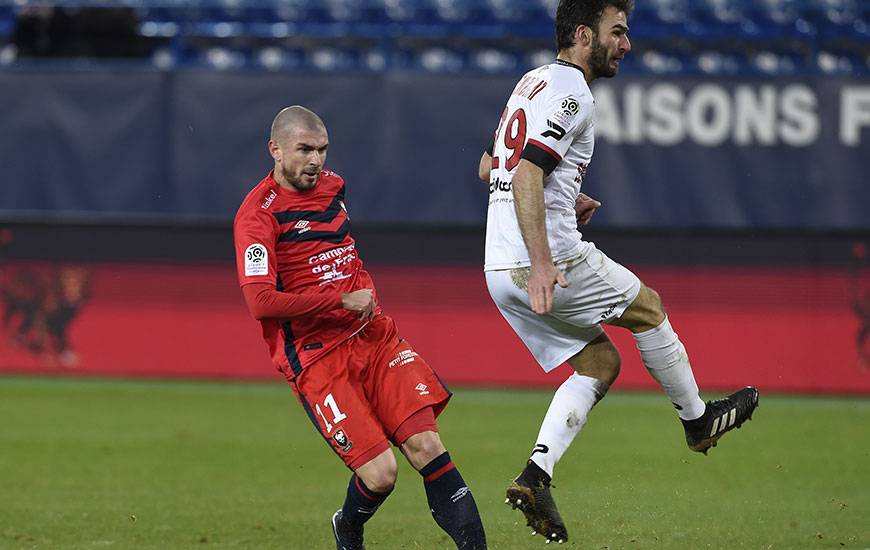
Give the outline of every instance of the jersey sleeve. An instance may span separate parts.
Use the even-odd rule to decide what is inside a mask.
[[[593,112],[591,98],[583,97],[570,93],[553,94],[547,98],[529,131],[527,141],[521,157],[538,166],[547,174],[552,172],[569,149],[575,134],[590,122]]]
[[[292,294],[275,290],[274,286],[264,283],[252,283],[242,286],[242,290],[246,303],[253,317],[258,320],[271,319],[287,319],[328,312],[338,308],[342,307],[342,292],[308,294]]]
[[[240,287],[250,283],[268,283],[275,287],[277,280],[277,263],[275,253],[275,249],[278,227],[277,221],[266,210],[259,209],[239,212],[234,224],[234,241],[236,256],[237,271]]]

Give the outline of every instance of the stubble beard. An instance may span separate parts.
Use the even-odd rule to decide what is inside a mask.
[[[610,78],[616,75],[618,71],[618,66],[613,69],[610,65],[611,58],[606,48],[600,43],[597,34],[593,41],[593,46],[590,53],[589,62],[589,67],[595,78],[603,77],[604,78]]]
[[[313,182],[307,183],[304,179],[306,174],[301,173],[296,177],[289,173],[285,168],[281,167],[281,172],[285,181],[296,190],[301,191],[307,191],[312,189],[316,186],[317,178],[315,178]]]

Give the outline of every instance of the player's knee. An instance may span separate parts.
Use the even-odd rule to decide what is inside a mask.
[[[636,333],[650,330],[660,325],[664,320],[666,316],[660,295],[652,288],[642,285],[639,293],[633,302],[620,319],[614,321],[613,324],[627,328]]]
[[[397,475],[397,463],[392,452],[385,453],[355,472],[362,480],[366,487],[372,491],[380,493],[385,493],[391,491],[396,483]]]
[[[382,466],[375,470],[366,473],[365,478],[361,476],[367,488],[375,492],[382,493],[386,493],[391,491],[395,485],[397,477],[397,466],[394,461],[392,465]]]
[[[663,303],[658,292],[652,288],[644,285],[642,288],[647,295],[646,298],[647,308],[652,315],[659,315],[664,318],[664,312]]]
[[[609,345],[602,346],[598,351],[596,361],[597,372],[595,378],[609,385],[613,384],[619,374],[621,367],[621,357],[617,349],[612,343],[608,342]]]
[[[402,448],[411,464],[418,470],[445,452],[445,449],[437,432],[425,431],[411,436],[402,444]]]
[[[603,350],[602,365],[606,371],[610,379],[610,383],[615,380],[619,373],[621,368],[621,357],[616,347],[611,344],[611,345]]]
[[[612,384],[616,379],[620,371],[621,363],[621,357],[618,350],[604,334],[591,343],[579,354],[569,359],[568,362],[578,374],[594,378],[608,385]]]

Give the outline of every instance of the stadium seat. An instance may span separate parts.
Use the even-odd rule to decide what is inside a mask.
[[[825,51],[821,51],[817,53],[815,60],[822,73],[833,75],[851,72],[852,68],[851,61],[847,58]]]
[[[382,11],[386,22],[399,23],[419,23],[424,22],[432,17],[427,17],[428,13],[425,6],[421,4],[420,0],[374,0],[376,3],[376,8]]]
[[[327,72],[340,71],[344,72],[356,70],[360,67],[359,62],[359,52],[354,50],[349,50],[337,48],[321,47],[323,48],[315,48],[306,52],[306,63],[309,67],[319,71]]]
[[[294,70],[300,69],[305,65],[304,52],[277,47],[265,47],[254,52],[251,58],[252,67],[261,69],[272,72]]]
[[[426,72],[439,73],[457,73],[466,69],[466,58],[463,52],[454,49],[440,48],[429,48],[411,53],[410,67],[420,69]]]
[[[444,72],[464,70],[491,73],[519,72],[552,60],[553,20],[558,0],[122,0],[125,6],[135,6],[139,19],[139,34],[148,40],[154,66],[175,66],[200,63],[220,70],[244,66],[265,70],[326,69],[382,71],[391,68]],[[870,0],[648,0],[638,2],[629,22],[635,51],[620,64],[624,72],[687,73],[726,75],[743,73],[795,74],[807,71],[824,74],[866,74],[870,45]],[[0,7],[0,44],[14,32],[16,9],[11,1]],[[65,7],[93,5],[94,0],[62,0]]]
[[[206,67],[221,71],[226,70],[236,70],[244,68],[248,65],[250,52],[242,49],[229,48],[225,47],[210,47],[198,52],[194,59]]]
[[[180,33],[180,28],[179,24],[173,21],[142,21],[139,26],[139,32],[142,36],[149,37],[156,37],[171,38],[176,36]]]
[[[773,51],[756,51],[749,55],[749,61],[746,72],[755,72],[759,74],[763,74],[776,76],[791,75],[805,70],[806,65],[803,59],[799,56]]]
[[[524,66],[529,69],[552,63],[556,56],[555,50],[538,49],[525,54],[524,59]]]
[[[227,38],[243,36],[244,31],[244,27],[242,23],[235,21],[193,21],[187,23],[184,27],[184,33],[188,36],[195,37],[218,38]]]
[[[725,75],[735,75],[743,72],[746,62],[734,53],[725,53],[718,51],[701,51],[695,58],[695,62],[697,69],[700,73],[718,76]]]
[[[673,74],[678,73],[689,68],[690,66],[686,59],[676,54],[654,50],[647,50],[640,55],[640,64],[648,72],[656,74]]]
[[[471,53],[469,60],[469,64],[472,69],[487,73],[511,73],[516,72],[521,69],[526,69],[522,62],[520,57],[512,53],[494,49],[483,49]]]

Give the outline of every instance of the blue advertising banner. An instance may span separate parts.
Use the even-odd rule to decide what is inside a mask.
[[[272,163],[266,151],[270,121],[286,105],[302,103],[320,114],[330,130],[329,166],[348,180],[348,208],[356,224],[476,225],[484,222],[488,188],[476,179],[478,160],[493,132],[517,77],[470,75],[429,75],[412,72],[339,75],[182,70],[170,72],[98,69],[83,71],[2,71],[0,79],[0,217],[47,219],[59,216],[137,220],[147,218],[230,220],[245,193],[267,173]],[[583,190],[605,203],[594,222],[605,227],[827,229],[870,230],[870,187],[866,173],[870,165],[870,81],[849,79],[718,79],[633,76],[595,82],[597,147]]]

